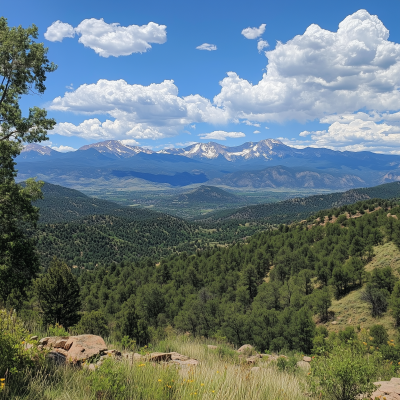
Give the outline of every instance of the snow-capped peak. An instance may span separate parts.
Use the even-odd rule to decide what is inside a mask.
[[[139,153],[143,153],[150,154],[154,153],[153,151],[146,148],[141,147],[137,146],[132,146],[125,144],[120,141],[116,140],[109,140],[101,142],[83,146],[78,150],[87,150],[91,148],[95,149],[99,152],[105,154],[112,154],[119,158],[128,158],[133,156]]]

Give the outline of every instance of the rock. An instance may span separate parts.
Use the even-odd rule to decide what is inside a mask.
[[[311,367],[309,362],[302,361],[298,361],[297,364],[298,367],[306,370],[310,370],[311,368]]]
[[[171,356],[171,360],[176,361],[185,361],[189,360],[189,357],[182,355],[176,352],[173,352],[169,353]]]
[[[66,359],[65,355],[55,351],[50,351],[46,356],[46,358],[53,362],[57,364],[64,364],[66,363]]]
[[[312,361],[312,358],[307,356],[304,356],[303,359],[303,361],[308,362],[308,363]]]
[[[30,339],[30,340],[35,341],[38,339],[38,336],[32,336]]]
[[[337,323],[337,321],[332,321],[331,323],[332,325],[336,325]]]
[[[390,381],[391,384],[400,385],[400,378],[392,377]]]
[[[183,366],[197,366],[199,363],[199,361],[194,359],[188,359],[183,361],[179,360],[173,360],[172,362],[173,364],[177,364]]]
[[[253,351],[254,349],[254,347],[249,344],[246,344],[242,346],[236,351],[240,353],[247,351]]]
[[[47,337],[40,340],[40,344],[43,348],[52,350],[50,358],[57,358],[58,362],[61,360],[56,354],[62,355],[65,359],[64,362],[78,363],[102,352],[107,351],[107,347],[104,341],[100,336],[92,335],[77,335],[79,336],[59,337]]]
[[[49,338],[50,337],[47,337],[43,338],[39,341],[40,345],[44,346],[47,345]]]
[[[252,372],[258,372],[260,369],[260,367],[253,367],[249,370]]]
[[[150,354],[149,361],[158,362],[162,361],[166,362],[171,361],[171,353],[164,353],[156,352]]]
[[[218,347],[214,345],[207,345],[208,348],[214,350],[216,350]]]
[[[115,356],[121,356],[121,352],[117,351],[119,350],[112,349],[114,350],[109,350],[105,351],[105,354]]]
[[[380,386],[379,391],[383,392],[386,394],[391,394],[393,393],[400,394],[400,386],[396,385],[391,385],[390,382],[386,382],[386,383]]]

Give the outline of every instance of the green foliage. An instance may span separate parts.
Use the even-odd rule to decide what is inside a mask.
[[[365,288],[361,293],[360,297],[362,301],[364,301],[370,305],[371,311],[371,315],[374,317],[380,317],[387,309],[388,305],[388,301],[387,299],[389,294],[386,289],[380,289],[369,283],[368,283]]]
[[[59,323],[55,323],[54,325],[51,324],[48,326],[47,333],[48,336],[69,336],[69,332],[65,330],[65,328],[61,325]]]
[[[293,356],[291,356],[287,358],[285,357],[279,357],[277,360],[277,368],[281,371],[285,371],[291,373],[295,373],[298,369],[297,362],[298,362],[297,358]]]
[[[80,334],[91,334],[98,335],[104,337],[109,336],[109,329],[106,315],[101,311],[91,311],[84,314],[81,318],[78,324],[74,326],[73,330]]]
[[[33,342],[29,343],[27,338],[29,334],[23,325],[23,323],[14,312],[9,312],[6,310],[0,310],[0,377],[4,378],[6,373],[11,375],[20,373],[26,369],[42,364],[44,359],[43,353],[38,351]],[[29,344],[30,348],[25,348]]]
[[[81,303],[79,296],[79,286],[77,280],[73,275],[70,268],[63,262],[54,258],[47,272],[34,281],[34,291],[39,303],[43,317],[43,321],[46,325],[50,323],[54,324],[57,322],[66,327],[70,327],[79,321],[79,312]]]
[[[376,324],[376,325],[371,326],[369,331],[371,336],[373,337],[372,344],[375,346],[380,346],[385,344],[386,345],[389,339],[387,331],[383,325]]]
[[[42,43],[37,43],[33,40],[38,38],[38,32],[37,27],[33,25],[25,29],[20,26],[15,28],[9,28],[6,18],[0,17],[0,183],[0,300],[14,307],[18,307],[29,283],[36,275],[39,270],[39,266],[32,238],[27,233],[27,229],[35,229],[38,216],[37,208],[32,206],[31,202],[40,198],[40,184],[29,179],[24,188],[15,183],[16,174],[14,158],[20,153],[23,142],[39,142],[47,139],[46,133],[54,127],[55,123],[54,119],[46,119],[46,110],[35,107],[30,109],[28,117],[23,117],[19,102],[22,96],[35,92],[42,94],[45,90],[46,73],[54,71],[57,67],[47,59],[47,50]]]
[[[355,400],[362,394],[368,397],[376,389],[372,382],[376,375],[380,360],[379,355],[370,356],[366,356],[352,347],[348,346],[338,346],[333,348],[332,352],[328,354],[315,357],[312,363],[311,376],[311,387],[312,391],[315,395],[325,399],[340,400]]]

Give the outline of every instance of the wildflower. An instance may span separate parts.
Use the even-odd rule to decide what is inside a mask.
[[[216,392],[214,391],[216,390],[212,390],[212,393]]]
[[[162,380],[160,379],[158,379],[158,382],[162,382]]]
[[[365,342],[362,343],[365,345],[367,345],[367,343]]]

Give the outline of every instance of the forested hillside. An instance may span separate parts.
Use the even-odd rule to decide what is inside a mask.
[[[181,330],[204,336],[223,335],[234,344],[253,343],[261,350],[295,349],[310,353],[316,333],[312,316],[317,314],[319,321],[326,321],[329,317],[328,311],[332,296],[339,298],[355,288],[359,288],[367,282],[367,290],[388,302],[396,280],[390,269],[381,273],[366,274],[365,265],[372,259],[375,247],[387,241],[393,241],[400,246],[400,207],[394,203],[377,200],[371,200],[353,205],[327,211],[308,223],[300,223],[290,227],[283,225],[276,229],[256,234],[244,243],[238,243],[229,247],[208,249],[189,256],[186,252],[168,257],[156,263],[149,259],[134,263],[115,263],[89,271],[83,271],[79,278],[84,313],[90,313],[100,309],[110,322],[123,318],[126,303],[134,309],[137,320],[155,329],[171,324]],[[320,218],[324,215],[335,215],[339,218],[320,224]],[[118,335],[127,334],[122,328]]]
[[[400,197],[400,181],[369,188],[355,189],[344,192],[333,193],[324,195],[316,195],[303,198],[296,198],[274,203],[263,204],[245,207],[235,210],[226,210],[207,215],[202,218],[197,218],[200,220],[213,222],[218,221],[224,221],[232,219],[246,221],[257,221],[264,220],[272,224],[287,223],[298,220],[306,219],[318,211],[322,210],[354,203],[361,200],[365,200],[374,198],[389,199]]]

